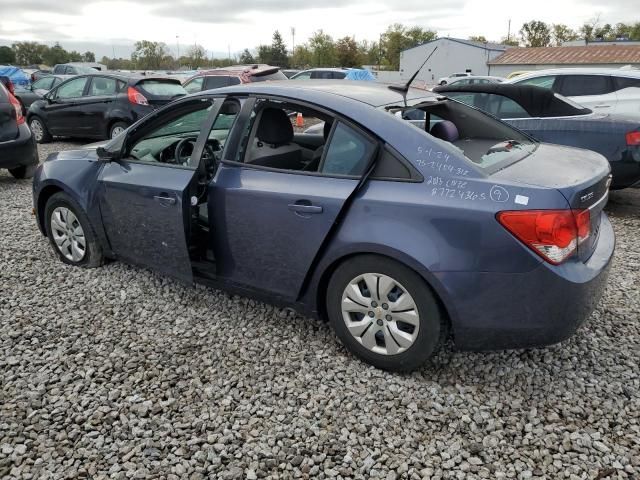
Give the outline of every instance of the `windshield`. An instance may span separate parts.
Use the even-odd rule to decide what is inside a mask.
[[[521,160],[533,152],[537,147],[538,143],[518,130],[482,112],[455,101],[445,99],[427,102],[411,107],[392,107],[387,109],[392,113],[396,114],[432,136],[449,143],[460,150],[468,160],[478,167],[488,170],[494,170],[499,167],[503,167]]]
[[[253,75],[250,77],[252,82],[272,81],[277,80],[288,80],[288,79],[285,74],[280,71],[278,71],[273,73],[265,75]]]
[[[168,80],[144,80],[138,83],[139,87],[143,89],[151,95],[167,97],[173,97],[181,95],[187,95],[186,91],[179,81],[167,79]]]

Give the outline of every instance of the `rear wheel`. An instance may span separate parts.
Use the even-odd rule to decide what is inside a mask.
[[[109,134],[109,138],[112,139],[119,135],[121,133],[128,128],[128,124],[124,122],[116,122],[111,126]]]
[[[435,296],[420,276],[405,266],[387,258],[373,255],[363,255],[346,261],[336,269],[330,280],[327,295],[327,311],[335,332],[345,346],[363,360],[379,368],[395,371],[407,371],[420,367],[436,350],[445,332],[446,326]]]
[[[32,133],[37,143],[47,143],[51,141],[52,137],[48,131],[46,127],[42,121],[39,117],[32,117],[29,121],[29,126]]]
[[[442,86],[444,86],[448,83],[447,82],[443,80],[443,81],[440,82],[441,87]]]
[[[79,205],[65,193],[60,192],[53,195],[48,199],[45,209],[45,226],[48,238],[56,253],[63,262],[71,265],[92,268],[103,264],[103,252],[87,216]]]
[[[30,165],[28,166],[23,166],[11,169],[9,171],[14,178],[19,179],[24,179],[33,177],[37,165]]]

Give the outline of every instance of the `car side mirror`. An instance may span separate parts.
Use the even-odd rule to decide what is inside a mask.
[[[100,161],[110,162],[113,161],[117,161],[120,157],[120,151],[107,149],[101,146],[96,149],[96,152]]]

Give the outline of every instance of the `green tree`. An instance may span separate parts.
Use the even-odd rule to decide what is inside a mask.
[[[57,64],[66,63],[70,61],[69,54],[57,41],[52,47],[47,48],[43,54],[43,61],[48,65],[53,66]]]
[[[36,42],[17,42],[12,45],[12,48],[15,54],[15,63],[24,66],[34,64],[39,64],[43,63],[43,57],[48,48],[47,46]]]
[[[327,34],[321,29],[312,34],[309,40],[309,46],[312,56],[312,65],[316,67],[331,67],[335,66],[337,62],[336,55],[335,45],[331,36]]]
[[[308,45],[303,43],[302,45],[297,45],[294,53],[290,61],[290,65],[294,67],[303,69],[312,67],[313,61],[313,55]]]
[[[273,35],[271,47],[271,65],[278,66],[284,68],[288,67],[288,59],[287,50],[281,35],[277,29]]]
[[[383,53],[383,64],[389,65],[392,70],[399,70],[400,58],[400,54],[402,51],[433,40],[437,38],[437,32],[424,29],[421,27],[416,27],[408,28],[401,24],[397,23],[389,26],[381,38],[381,49]]]
[[[478,36],[471,36],[468,38],[470,41],[482,43],[488,43],[488,41],[485,36],[480,35]]]
[[[518,39],[513,37],[507,38],[508,37],[503,37],[500,42],[500,44],[513,47],[517,47],[520,45]]]
[[[85,62],[95,62],[95,55],[94,53],[90,51],[86,51],[86,52],[82,54],[82,61]]]
[[[353,37],[347,36],[337,40],[335,44],[336,59],[339,66],[346,67],[351,67],[362,66],[363,62],[363,54],[358,44]]]
[[[541,21],[533,20],[522,25],[520,33],[523,43],[528,47],[546,47],[551,45],[551,31],[548,25]]]
[[[272,50],[271,46],[267,45],[258,45],[257,52],[258,60],[260,63],[271,64],[273,63],[273,57]]]
[[[0,46],[0,64],[14,64],[16,61],[16,56],[14,51],[8,46]]]
[[[188,62],[194,69],[204,65],[207,59],[206,56],[206,52],[204,48],[200,45],[195,44],[187,49],[187,56]]]
[[[241,54],[240,56],[239,63],[244,64],[252,64],[256,63],[254,58],[249,49],[245,48]]]
[[[578,34],[573,30],[566,25],[562,24],[554,24],[551,29],[551,33],[554,46],[562,46],[562,44],[566,42],[575,40],[579,38]]]
[[[134,43],[135,49],[131,56],[132,61],[136,64],[137,68],[153,70],[161,68],[162,65],[166,63],[169,56],[166,44],[162,42],[156,42],[145,40]]]

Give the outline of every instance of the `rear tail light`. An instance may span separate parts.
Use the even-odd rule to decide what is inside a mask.
[[[8,81],[6,83],[7,90],[8,90],[10,94],[15,95],[15,87],[13,83],[9,78]]]
[[[25,123],[25,118],[23,114],[22,107],[21,103],[15,98],[13,94],[10,94],[9,97],[10,102],[12,105],[16,113],[16,121],[17,125],[20,125]]]
[[[626,135],[626,142],[628,146],[640,146],[640,131],[634,131],[632,132],[628,132]]]
[[[142,105],[147,106],[149,105],[148,101],[145,96],[133,87],[128,87],[127,93],[129,101],[134,104]]]
[[[497,220],[511,233],[528,247],[548,262],[555,265],[560,264],[576,252],[579,245],[589,237],[591,226],[589,210],[524,210],[520,211],[505,211],[497,213]]]

